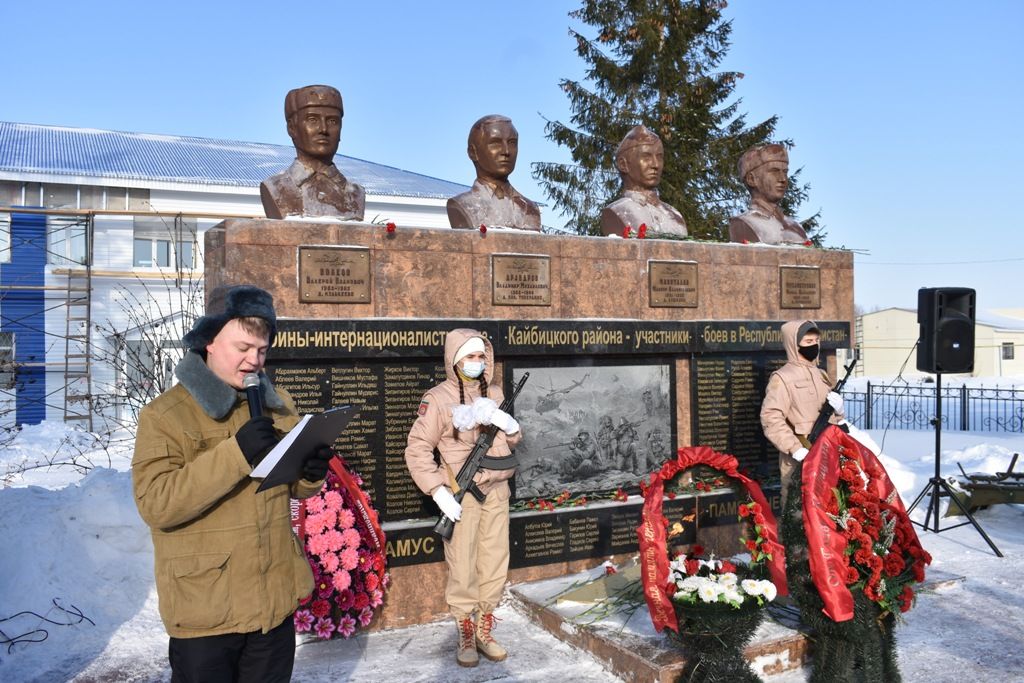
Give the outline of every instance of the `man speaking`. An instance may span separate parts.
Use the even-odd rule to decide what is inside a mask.
[[[251,285],[215,289],[205,314],[182,339],[187,351],[175,371],[179,383],[150,402],[140,413],[132,469],[134,496],[140,515],[151,529],[160,616],[170,637],[169,656],[173,682],[214,681],[289,681],[296,648],[292,613],[313,588],[312,570],[290,525],[289,498],[307,498],[320,490],[332,452],[323,445],[307,455],[301,480],[257,493],[258,481],[249,477],[254,467],[298,421],[294,404],[285,391],[276,391],[262,371],[277,325],[271,295]],[[264,414],[250,417],[244,378],[257,373]]]

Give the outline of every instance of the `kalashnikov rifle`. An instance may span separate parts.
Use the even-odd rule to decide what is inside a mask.
[[[493,443],[498,428],[492,424],[482,428],[473,448],[456,477],[454,495],[457,502],[461,503],[466,493],[471,493],[479,502],[483,502],[486,496],[479,488],[474,480],[476,474],[482,466]],[[446,540],[451,540],[455,522],[442,513],[432,530]],[[509,412],[529,376],[529,372],[525,372],[514,388],[510,396],[506,397],[498,408],[505,412]],[[516,466],[515,458],[502,458],[502,462],[496,462],[496,459],[489,459],[488,465],[494,465],[491,469]]]
[[[821,408],[813,426],[808,436],[808,441],[812,446],[829,425],[829,421],[835,411],[826,398]],[[851,375],[859,357],[859,349],[854,348],[853,358],[845,368],[846,372],[844,377],[836,384],[832,391],[840,393]]]

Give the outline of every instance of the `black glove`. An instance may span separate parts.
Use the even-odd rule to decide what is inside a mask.
[[[251,467],[255,467],[278,443],[279,439],[271,417],[263,415],[252,418],[241,427],[236,434],[235,438],[244,456]]]
[[[303,478],[308,481],[315,482],[324,479],[326,475],[329,461],[334,455],[332,449],[326,446],[322,445],[314,450],[305,460],[303,466]]]

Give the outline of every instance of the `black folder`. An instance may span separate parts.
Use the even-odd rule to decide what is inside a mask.
[[[254,477],[266,461],[270,469],[257,489],[260,492],[277,485],[288,484],[299,480],[302,476],[303,465],[306,458],[317,446],[324,445],[331,447],[350,422],[358,413],[361,406],[349,406],[334,407],[321,413],[306,415],[264,459],[254,471]]]

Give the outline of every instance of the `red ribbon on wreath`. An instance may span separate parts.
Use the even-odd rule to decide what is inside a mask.
[[[867,469],[878,472],[871,479],[869,493],[906,520],[908,515],[896,488],[878,459],[871,451],[834,425],[827,428],[815,443],[804,460],[802,471],[803,520],[809,548],[819,549],[809,554],[811,577],[824,603],[824,613],[835,622],[847,621],[854,616],[854,601],[845,579],[846,571],[843,559],[847,548],[847,540],[829,516],[826,507],[838,483],[840,446],[846,449],[855,449]],[[913,537],[911,543],[921,549],[916,533],[908,523]]]
[[[357,483],[355,479],[349,471],[340,455],[336,454],[329,462],[329,467],[347,493],[354,506],[352,510],[357,519],[363,522],[362,526],[366,530],[374,549],[380,552],[383,556],[385,552],[385,537],[380,526],[377,512],[371,505],[366,494]],[[302,500],[291,499],[290,504],[292,529],[301,542],[305,537],[304,533],[306,512],[305,507]],[[377,571],[379,579],[383,580],[385,571],[383,567]]]
[[[660,632],[667,627],[678,632],[678,623],[670,595],[666,590],[669,573],[669,562],[666,543],[666,520],[662,512],[665,483],[681,471],[697,465],[708,466],[739,482],[751,499],[759,505],[765,518],[761,536],[765,539],[763,546],[772,555],[767,565],[770,577],[780,596],[789,594],[785,576],[783,547],[778,542],[777,522],[765,497],[758,484],[738,471],[738,462],[734,456],[718,453],[706,446],[680,448],[676,459],[665,462],[659,471],[652,473],[650,483],[642,488],[645,500],[642,511],[642,521],[638,531],[643,589],[655,629]]]

